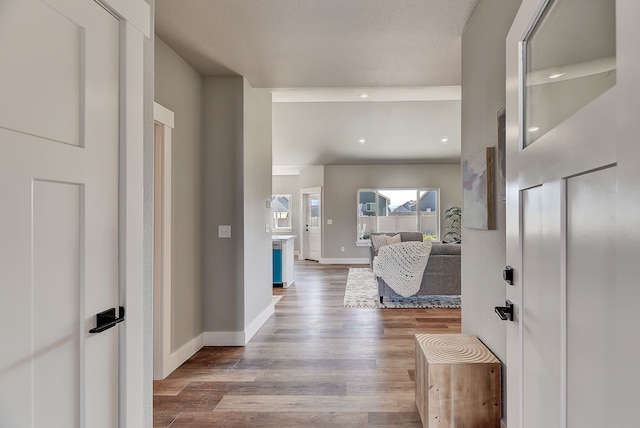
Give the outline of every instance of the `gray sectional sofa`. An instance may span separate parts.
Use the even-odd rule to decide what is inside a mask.
[[[434,295],[461,295],[461,245],[455,244],[433,243],[430,255],[423,276],[420,289],[415,296]],[[380,300],[382,303],[384,298],[402,298],[396,293],[382,279],[377,277]],[[401,236],[401,242],[412,241],[422,241],[423,238],[421,232],[399,232]],[[370,250],[371,264],[376,253],[372,245]],[[395,233],[387,233],[387,235],[395,235]]]

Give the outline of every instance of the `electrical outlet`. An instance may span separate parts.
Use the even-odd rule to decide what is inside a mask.
[[[345,252],[345,247],[341,247],[341,252]]]
[[[270,233],[270,229],[269,224],[265,223],[265,234],[266,234]]]

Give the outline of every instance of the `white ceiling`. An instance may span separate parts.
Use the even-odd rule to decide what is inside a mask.
[[[359,102],[298,102],[294,103],[280,102],[273,104],[273,157],[274,173],[283,174],[294,172],[308,165],[371,164],[396,163],[445,163],[458,162],[460,155],[460,111],[461,105],[459,100],[433,101]]]
[[[459,101],[457,118],[447,122],[442,116],[419,116],[428,112],[438,112],[441,104],[460,99],[461,36],[465,26],[480,0],[155,0],[156,34],[204,76],[242,75],[256,88],[280,88],[274,92],[274,164],[281,167],[325,163],[383,163],[393,159],[409,162],[440,162],[459,158]],[[310,101],[325,103],[317,106],[327,119],[324,123],[304,114],[313,111],[312,103],[296,110],[297,125],[286,131],[287,123],[277,123],[287,104]],[[352,150],[347,142],[356,134],[367,135],[366,150]],[[444,134],[458,137],[446,145],[439,142]],[[332,109],[355,115],[351,118],[336,115]],[[373,114],[367,110],[387,110],[387,115]],[[347,101],[347,110],[335,101]],[[442,129],[445,122],[456,129]],[[437,141],[431,149],[426,141]],[[360,98],[361,93],[370,94],[367,99]],[[394,118],[385,126],[379,122]]]

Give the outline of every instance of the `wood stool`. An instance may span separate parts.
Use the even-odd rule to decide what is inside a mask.
[[[416,403],[424,428],[440,427],[463,428],[468,427],[491,428],[500,426],[501,408],[501,363],[477,337],[469,334],[415,334],[416,384]]]

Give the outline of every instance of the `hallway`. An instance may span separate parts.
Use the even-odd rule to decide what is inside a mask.
[[[274,295],[283,296],[275,307],[275,313],[245,347],[205,347],[163,381],[154,382],[154,427],[161,427],[395,427],[421,427],[414,399],[414,349],[413,334],[418,333],[460,333],[460,309],[367,309],[343,308],[342,304],[348,271],[348,266],[322,265],[312,262],[297,262],[295,285],[286,289],[274,287]]]

